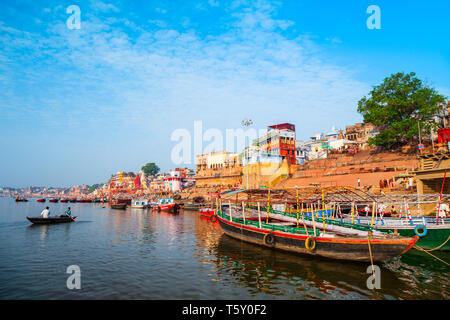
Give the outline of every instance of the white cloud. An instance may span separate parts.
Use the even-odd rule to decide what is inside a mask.
[[[38,117],[50,126],[72,126],[101,125],[105,128],[112,128],[119,123],[136,127],[161,126],[161,122],[168,121],[169,126],[180,126],[193,119],[213,119],[215,115],[223,115],[220,125],[232,126],[235,120],[230,118],[243,113],[256,114],[277,120],[271,114],[285,115],[294,122],[311,117],[305,124],[306,128],[355,113],[356,101],[369,90],[369,86],[354,79],[350,68],[332,65],[321,59],[320,48],[309,35],[287,39],[277,31],[292,26],[293,22],[274,19],[275,6],[259,1],[255,7],[245,7],[235,14],[228,31],[216,36],[201,37],[193,31],[171,30],[163,20],[149,20],[160,29],[151,32],[123,18],[111,18],[104,20],[92,17],[82,23],[82,29],[75,32],[66,28],[63,21],[49,29],[50,37],[37,34],[28,34],[0,25],[7,32],[0,36],[0,43],[7,48],[0,55],[0,61],[6,60],[0,71],[7,80],[0,80],[5,86],[0,101],[10,101],[11,109],[1,109],[0,114],[14,116],[13,110],[20,107],[27,110],[25,117]],[[37,91],[33,95],[18,96],[17,88],[23,86]],[[125,26],[138,33],[138,37],[131,38],[120,26]],[[36,65],[25,62],[30,58],[40,62]],[[64,117],[68,121],[61,124],[57,117]],[[20,51],[27,51],[26,56],[20,56]],[[19,73],[25,77],[17,81]],[[242,2],[236,5],[247,5]]]
[[[95,10],[98,11],[106,13],[109,12],[118,12],[121,10],[112,4],[103,2],[98,0],[92,0],[90,4],[90,7]]]
[[[156,8],[155,11],[162,14],[166,14],[167,12],[167,10],[165,9],[160,8]]]

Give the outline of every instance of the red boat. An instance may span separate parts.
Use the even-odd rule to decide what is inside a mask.
[[[60,200],[58,199],[50,199],[49,202],[54,203],[56,203]]]
[[[167,211],[175,213],[178,213],[180,206],[174,202],[175,201],[171,198],[163,198],[159,200],[157,205],[153,207],[159,211]]]
[[[46,199],[38,199],[37,202],[42,202],[40,203],[46,202]]]
[[[199,210],[201,217],[208,219],[212,222],[215,223],[218,221],[216,213],[214,209],[208,208],[203,208]]]
[[[161,211],[170,211],[174,208],[176,204],[174,203],[170,204],[162,205],[158,206],[158,210]]]
[[[66,203],[70,200],[66,199],[63,199],[59,202],[64,203]]]
[[[85,199],[84,202],[86,203],[90,203],[93,201],[90,199]]]

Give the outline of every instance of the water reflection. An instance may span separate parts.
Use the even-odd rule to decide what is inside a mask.
[[[365,273],[369,264],[349,262],[341,262],[273,250],[244,242],[222,235],[217,246],[217,258],[218,276],[225,278],[231,275],[241,286],[251,288],[256,292],[263,292],[281,296],[291,296],[296,298],[329,299],[363,298],[376,299],[393,299],[387,292],[394,287],[400,290],[407,290],[406,285],[396,277],[395,273],[381,266],[382,280],[382,290],[375,291],[367,289],[366,282],[370,274]]]
[[[45,241],[47,239],[48,235],[48,229],[49,225],[43,225],[39,226],[40,228],[40,239],[41,241]]]

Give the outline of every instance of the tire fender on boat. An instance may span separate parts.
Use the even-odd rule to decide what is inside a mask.
[[[316,243],[315,238],[311,237],[308,237],[305,241],[305,246],[307,250],[312,251],[315,249],[316,245]]]
[[[263,239],[265,244],[271,246],[273,246],[275,244],[275,240],[274,236],[272,232],[265,234]]]
[[[218,220],[217,215],[213,214],[215,215],[211,215],[210,217],[210,221],[214,223]]]
[[[420,237],[424,237],[427,233],[427,228],[423,225],[417,225],[414,230],[415,234]]]

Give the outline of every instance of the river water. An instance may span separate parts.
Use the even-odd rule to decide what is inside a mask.
[[[394,259],[381,265],[381,290],[368,290],[366,282],[370,274],[366,273],[369,264],[333,261],[277,251],[241,242],[223,234],[218,223],[214,224],[193,211],[183,211],[176,215],[129,208],[125,211],[111,209],[101,204],[76,203],[64,204],[38,203],[32,199],[26,203],[16,203],[14,199],[0,198],[0,299],[450,299],[450,268],[426,254],[417,252]],[[51,215],[62,213],[67,206],[71,206],[73,215],[77,216],[77,222],[57,225],[33,226],[26,220],[26,216],[38,216],[45,205],[50,207]],[[66,274],[67,266],[78,265],[81,271],[81,289],[68,290],[66,283],[70,274]],[[450,261],[450,253],[433,252],[444,261]]]

